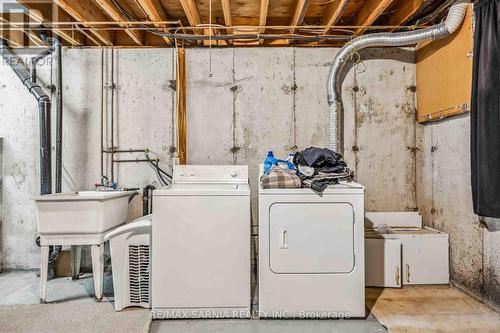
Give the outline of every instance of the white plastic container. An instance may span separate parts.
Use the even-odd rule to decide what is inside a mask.
[[[109,240],[113,274],[114,301],[115,311],[120,311],[127,307],[136,306],[146,308],[151,308],[150,279],[150,263],[151,227],[152,215],[147,215],[127,224],[112,230],[104,236],[104,242]]]
[[[110,192],[92,191],[80,191],[82,192],[52,194],[40,196],[35,198],[37,209],[38,230],[40,234],[92,234],[101,233],[109,230],[126,222],[128,213],[128,202],[129,198],[133,192],[123,191]]]

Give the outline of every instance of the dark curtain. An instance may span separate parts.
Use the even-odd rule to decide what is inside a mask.
[[[500,0],[481,0],[475,7],[475,25],[472,94],[471,107],[471,170],[474,213],[483,216],[500,218],[500,82],[499,78],[500,60],[499,37]]]

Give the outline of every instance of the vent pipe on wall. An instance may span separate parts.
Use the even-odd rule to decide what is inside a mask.
[[[328,143],[329,148],[339,153],[343,154],[343,138],[344,138],[342,117],[343,109],[343,105],[341,97],[341,76],[345,66],[353,54],[362,49],[372,47],[397,47],[413,45],[423,41],[441,39],[446,37],[455,32],[461,24],[465,16],[470,1],[457,1],[451,5],[446,19],[444,22],[431,27],[415,31],[396,33],[377,33],[361,36],[354,39],[345,45],[336,56],[334,60],[328,76],[327,87],[329,110]]]
[[[40,148],[40,191],[42,195],[52,193],[52,176],[51,171],[52,167],[51,154],[51,122],[50,118],[51,102],[49,97],[38,84],[32,81],[30,73],[19,57],[7,46],[5,40],[0,40],[0,53],[7,64],[16,64],[11,67],[23,84],[36,99],[38,103],[39,114]]]
[[[55,193],[62,193],[62,151],[63,129],[63,107],[62,84],[62,46],[60,40],[46,36],[44,33],[42,36],[43,40],[52,46],[52,52],[57,67],[55,72],[56,80],[56,102],[55,100],[56,108],[56,147],[55,170]]]

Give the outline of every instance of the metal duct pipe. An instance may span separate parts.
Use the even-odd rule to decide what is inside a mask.
[[[51,155],[51,125],[50,116],[51,102],[49,97],[38,84],[32,81],[30,73],[19,57],[6,45],[4,40],[0,40],[0,52],[4,60],[9,64],[15,63],[17,66],[10,66],[23,84],[33,96],[37,99],[39,111],[40,137],[40,191],[42,195],[52,193]]]
[[[328,76],[327,87],[329,110],[328,147],[337,152],[343,154],[343,124],[342,119],[343,105],[341,97],[341,75],[346,64],[354,53],[362,49],[372,47],[398,47],[416,44],[423,41],[441,39],[455,32],[463,21],[469,2],[470,1],[456,1],[450,8],[446,19],[444,22],[431,27],[415,31],[396,33],[378,33],[357,37],[345,45],[336,56],[334,60]]]

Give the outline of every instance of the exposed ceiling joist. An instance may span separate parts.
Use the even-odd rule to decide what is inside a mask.
[[[357,26],[361,26],[354,31],[354,35],[359,35],[364,32],[365,28],[369,26],[374,23],[377,19],[387,8],[394,0],[368,0],[359,10],[352,25]]]
[[[387,25],[392,26],[399,26],[405,23],[416,14],[418,10],[422,8],[427,1],[428,0],[406,0],[402,2],[402,3],[395,13],[390,16],[387,21]]]
[[[106,14],[107,14],[115,21],[127,21],[128,19],[123,16],[112,2],[111,0],[94,0]],[[144,39],[142,34],[140,31],[129,29],[127,29],[125,25],[121,24],[119,25],[124,28],[125,32],[136,44],[140,46],[144,44]]]
[[[24,44],[23,32],[18,30],[2,29],[0,29],[0,39],[2,39],[6,41],[10,47],[22,47]],[[1,23],[2,22],[8,22],[8,21],[2,18],[0,18]]]
[[[323,35],[324,35],[328,34],[332,26],[334,26],[342,15],[346,6],[347,5],[349,0],[338,0],[329,4],[322,19],[322,24],[327,27],[324,31]]]
[[[86,26],[91,28],[90,30],[104,45],[109,46],[113,46],[113,38],[112,34],[108,31],[100,30],[94,28],[89,25],[85,24],[86,22],[101,21],[108,21],[106,15],[100,11],[98,7],[91,1],[75,0],[55,0],[53,1],[63,9],[76,20],[80,22]]]
[[[290,34],[293,34],[295,30],[295,26],[303,25],[302,24],[303,22],[307,11],[311,2],[310,0],[297,0],[296,3],[295,9],[290,24],[291,28],[290,30]]]
[[[166,21],[167,18],[164,12],[160,10],[161,6],[159,0],[137,0],[137,2],[147,14],[151,21],[155,22],[156,21]],[[173,43],[171,39],[167,37],[162,37],[168,45],[172,45]],[[164,27],[160,24],[154,23],[155,27],[159,28]],[[165,32],[168,32],[167,28],[162,30]]]
[[[268,12],[269,6],[269,0],[261,0],[260,6],[259,21],[259,26],[262,27],[266,25]],[[261,34],[265,33],[265,28],[259,28],[259,33]],[[264,40],[260,38],[259,43],[259,44],[263,44]]]
[[[223,12],[225,23],[226,27],[227,25],[228,27],[233,25],[232,21],[232,17],[230,5],[230,0],[221,0],[221,1]],[[227,33],[230,34],[234,33],[233,32],[233,29],[227,29]]]
[[[34,1],[20,0],[17,1],[28,9],[28,13],[27,14],[31,20],[40,23],[42,26],[44,22],[49,23],[53,21],[52,16],[53,14],[51,5],[47,6],[47,4],[32,2]],[[83,34],[78,31],[73,31],[61,30],[56,28],[51,30],[54,33],[73,46],[82,46],[85,42],[85,38]],[[68,14],[58,7],[57,6],[56,16],[58,21],[63,22],[68,22],[72,21]]]
[[[201,24],[201,19],[196,2],[195,0],[180,0],[181,5],[188,20],[190,25],[194,27],[195,27]],[[200,34],[202,30],[198,29],[194,29],[194,33]]]
[[[15,29],[14,30],[6,29],[1,29],[4,36],[9,34],[12,32],[19,37],[19,34],[25,34],[31,42],[26,43],[30,46],[45,46],[46,44],[41,38],[39,32],[33,30],[26,26],[20,26],[19,30]],[[30,17],[26,13],[20,12],[13,12],[11,13],[0,13],[0,22],[4,23],[15,22],[30,22]],[[20,33],[14,33],[16,30]],[[14,39],[13,43],[17,43]],[[7,32],[7,34],[4,33]]]
[[[429,11],[422,11],[429,3],[440,2],[439,0],[241,0],[52,0],[17,0],[29,8],[45,6],[37,21],[47,29],[60,36],[70,45],[133,47],[165,46],[174,44],[170,34],[174,29],[181,30],[186,34],[207,35],[234,35],[234,40],[220,40],[216,39],[199,40],[193,39],[185,41],[187,45],[210,46],[241,45],[246,46],[257,45],[310,45],[337,46],[342,45],[352,37],[346,34],[345,29],[351,30],[354,37],[373,30],[373,25],[384,26],[386,31],[428,14]],[[36,32],[35,34],[25,31],[32,40],[38,31],[39,26],[22,26]],[[212,5],[211,19],[207,20],[209,1]],[[290,34],[298,34],[299,30],[303,37],[289,38]],[[250,40],[247,36],[239,39],[238,35],[254,35]],[[320,39],[308,37],[320,33]],[[207,24],[211,21],[215,25],[210,29]],[[425,20],[424,24],[435,23],[431,20]],[[227,27],[220,27],[221,21]],[[24,43],[30,43],[26,37]],[[345,26],[340,30],[339,24]],[[189,27],[182,27],[188,23]]]

